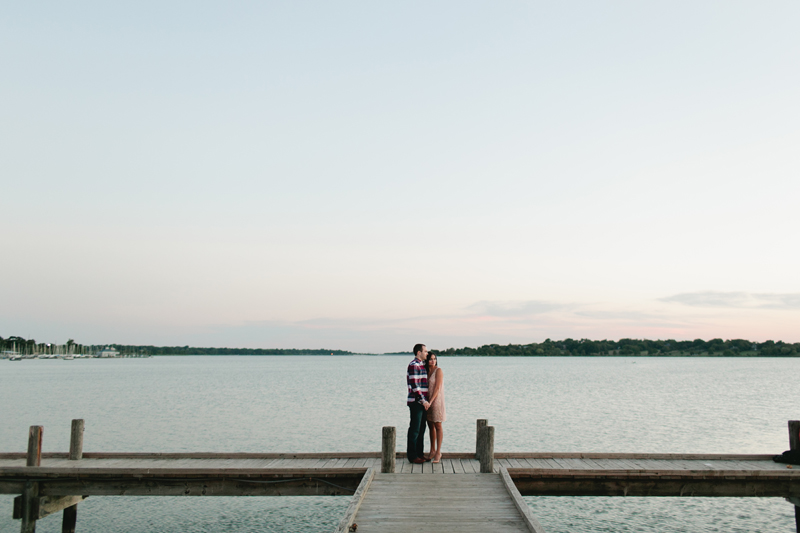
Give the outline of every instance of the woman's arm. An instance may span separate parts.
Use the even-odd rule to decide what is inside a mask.
[[[433,392],[429,401],[432,404],[438,395],[443,383],[443,373],[441,368],[437,368],[435,375],[436,375],[436,384]]]

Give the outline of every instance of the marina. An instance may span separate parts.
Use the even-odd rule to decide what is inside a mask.
[[[107,345],[85,345],[76,343],[71,339],[64,344],[50,343],[38,343],[34,340],[14,336],[6,339],[0,338],[0,347],[5,348],[0,351],[0,359],[6,359],[11,361],[32,360],[66,360],[98,358],[103,359],[130,358],[147,358],[152,356],[141,350],[120,350],[113,346]]]
[[[73,420],[69,453],[42,453],[43,427],[31,426],[27,453],[0,453],[0,494],[15,494],[14,518],[22,521],[21,533],[33,533],[37,519],[64,510],[64,533],[74,531],[77,505],[89,496],[350,496],[352,500],[336,531],[349,531],[354,523],[360,531],[405,531],[409,520],[423,512],[424,498],[415,500],[416,515],[408,509],[414,494],[435,494],[436,517],[430,524],[433,531],[468,531],[467,523],[476,530],[544,531],[521,497],[531,495],[576,496],[781,497],[796,505],[800,502],[800,468],[774,462],[772,456],[747,454],[513,453],[494,452],[494,428],[483,419],[476,422],[476,451],[444,454],[441,463],[410,464],[396,448],[396,428],[383,427],[380,452],[330,453],[83,453],[83,420]],[[800,449],[800,421],[789,421],[790,449]],[[795,506],[796,523],[800,532],[800,513]]]

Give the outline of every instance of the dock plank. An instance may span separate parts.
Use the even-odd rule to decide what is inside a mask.
[[[369,491],[364,497],[355,520],[359,533],[384,532],[388,533],[413,531],[422,533],[467,532],[479,532],[494,531],[504,533],[528,532],[527,527],[505,488],[499,475],[487,474],[467,474],[447,476],[406,476],[402,474],[376,474]],[[420,494],[429,496],[420,499]]]
[[[43,479],[43,491],[55,496],[70,495],[71,486],[83,494],[80,483],[89,483],[89,494],[100,495],[188,495],[203,494],[203,480],[214,481],[207,492],[214,495],[256,494],[260,495],[321,494],[322,483],[313,479],[324,479],[335,485],[352,487],[353,478],[373,466],[380,468],[380,454],[360,452],[356,453],[277,454],[207,453],[86,453],[82,460],[70,461],[64,453],[45,453],[40,467],[27,467],[24,453],[0,454],[0,493],[19,495],[26,479]],[[715,454],[694,454],[522,453],[496,453],[495,469],[506,468],[523,494],[594,495],[646,495],[767,496],[795,497],[800,477],[800,468],[788,469],[786,465],[774,463],[769,455]],[[435,474],[427,477],[443,478],[479,474],[479,462],[469,453],[445,453],[440,464],[412,465],[401,453],[396,464],[397,474]],[[266,480],[297,480],[290,493],[275,485],[268,490]],[[180,490],[179,478],[189,480],[187,490]],[[242,486],[239,481],[263,486]]]

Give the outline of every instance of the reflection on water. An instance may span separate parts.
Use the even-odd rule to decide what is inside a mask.
[[[45,425],[44,451],[67,450],[71,418],[86,419],[85,451],[378,451],[382,425],[395,425],[402,436],[407,424],[404,370],[410,356],[359,356],[355,357],[160,357],[144,360],[0,362],[0,403],[3,407],[0,451],[24,451],[28,425]],[[448,401],[444,451],[462,451],[474,449],[475,418],[488,418],[496,428],[496,451],[561,451],[777,453],[787,448],[786,420],[798,418],[798,390],[792,376],[800,375],[800,359],[637,358],[442,358]],[[79,530],[86,533],[106,531],[331,531],[348,501],[344,498],[105,498],[89,498],[79,509]],[[781,499],[622,498],[536,498],[527,499],[549,531],[790,531],[793,527],[793,507]],[[10,520],[10,496],[0,499],[0,531],[15,531],[20,526]],[[58,516],[40,521],[39,531],[58,531]]]
[[[92,497],[79,504],[77,531],[81,533],[89,532],[140,533],[150,532],[223,533],[277,533],[290,532],[301,533],[318,531],[333,532],[350,501],[344,497],[211,497],[207,498],[155,497]],[[61,533],[61,513],[37,521],[37,533]],[[8,527],[8,531],[19,532],[19,521],[0,522]]]
[[[758,533],[794,532],[794,507],[781,498],[683,498],[609,497],[524,497],[548,533],[587,533],[602,532],[693,533],[697,532]]]

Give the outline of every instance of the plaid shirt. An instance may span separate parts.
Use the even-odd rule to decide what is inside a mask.
[[[416,402],[422,403],[427,400],[428,386],[428,377],[425,362],[415,358],[408,366],[407,373],[407,382],[408,390],[407,405]]]

